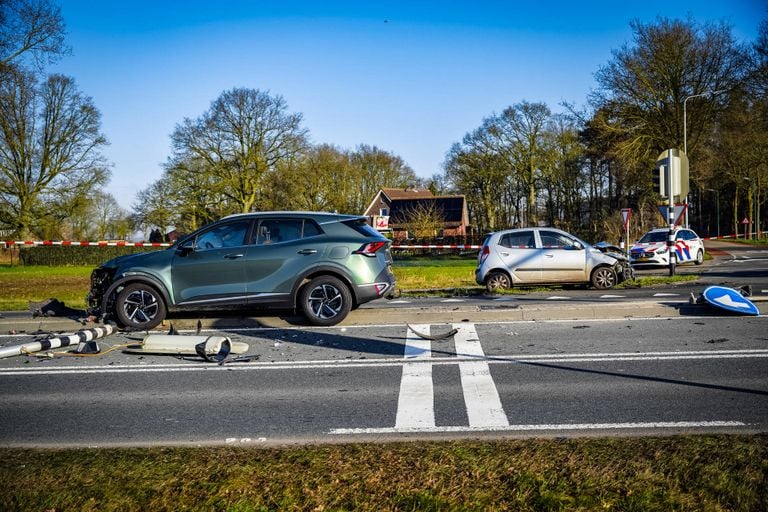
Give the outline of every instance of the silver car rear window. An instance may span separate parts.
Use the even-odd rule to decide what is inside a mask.
[[[508,233],[501,236],[499,243],[499,245],[509,248],[535,248],[534,231],[521,231],[523,232]]]

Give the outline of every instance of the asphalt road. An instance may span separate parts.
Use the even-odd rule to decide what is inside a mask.
[[[95,359],[73,358],[6,364],[0,370],[0,446],[91,446],[185,444],[272,444],[469,436],[614,435],[684,432],[768,432],[768,339],[766,317],[707,317],[659,319],[632,319],[431,325],[314,329],[260,329],[228,333],[232,340],[249,342],[250,362],[214,364],[169,356],[133,356],[116,352]],[[442,334],[455,327],[460,332],[444,341],[428,341],[415,334]]]
[[[248,345],[249,362],[205,363],[196,357],[127,354],[118,350],[89,357],[24,355],[0,360],[0,446],[94,446],[180,444],[271,444],[419,438],[659,434],[682,432],[768,432],[768,317],[724,317],[704,306],[687,304],[688,295],[708,284],[753,285],[756,294],[768,293],[768,255],[756,249],[718,257],[703,266],[701,280],[681,287],[640,290],[637,295],[595,293],[591,290],[566,290],[515,298],[442,299],[366,307],[352,313],[348,325],[325,329],[291,326],[292,318],[231,316],[205,318],[203,335],[218,334]],[[0,319],[0,346],[33,341],[36,328],[52,329],[60,319],[31,319],[5,314]],[[145,333],[117,334],[100,341],[102,349],[144,339]],[[194,329],[196,317],[174,319],[179,329]],[[443,340],[427,340],[421,336],[444,334],[455,328],[459,332]],[[66,326],[71,331],[79,325],[69,320]],[[756,302],[764,314],[768,302]]]

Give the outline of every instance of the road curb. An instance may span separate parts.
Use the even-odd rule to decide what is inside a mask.
[[[723,314],[705,305],[690,304],[686,301],[635,301],[616,303],[563,304],[547,304],[471,305],[453,304],[449,306],[422,307],[381,308],[367,307],[353,311],[339,326],[345,326],[441,323],[570,320],[588,320],[634,318],[662,318],[680,316],[715,316]],[[171,325],[178,330],[197,330],[198,320],[204,330],[218,330],[269,327],[288,328],[306,325],[300,316],[243,316],[197,317],[190,314],[166,320],[155,332],[167,332]],[[0,334],[12,334],[72,331],[92,327],[94,323],[82,322],[68,318],[44,317],[32,318],[27,312],[0,313]]]

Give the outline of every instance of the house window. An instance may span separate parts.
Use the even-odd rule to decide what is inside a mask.
[[[390,215],[389,210],[389,208],[383,207],[384,208],[380,208],[380,216],[388,216]]]

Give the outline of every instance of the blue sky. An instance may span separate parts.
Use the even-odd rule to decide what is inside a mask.
[[[349,150],[366,143],[400,155],[421,177],[442,172],[441,165],[450,146],[479,125],[483,118],[521,101],[544,102],[555,112],[563,100],[582,107],[594,84],[593,74],[610,60],[612,51],[631,41],[630,19],[652,22],[659,16],[729,22],[738,41],[754,42],[760,21],[768,17],[766,0],[603,2],[543,1],[404,1],[400,2],[268,1],[139,1],[130,2],[59,0],[73,53],[51,69],[74,77],[82,93],[91,96],[102,114],[102,128],[111,144],[104,152],[113,165],[109,190],[126,209],[135,203],[135,194],[162,176],[162,165],[170,154],[170,133],[185,117],[198,118],[223,91],[238,87],[258,89],[283,96],[291,112],[301,112],[313,143],[330,143]]]

